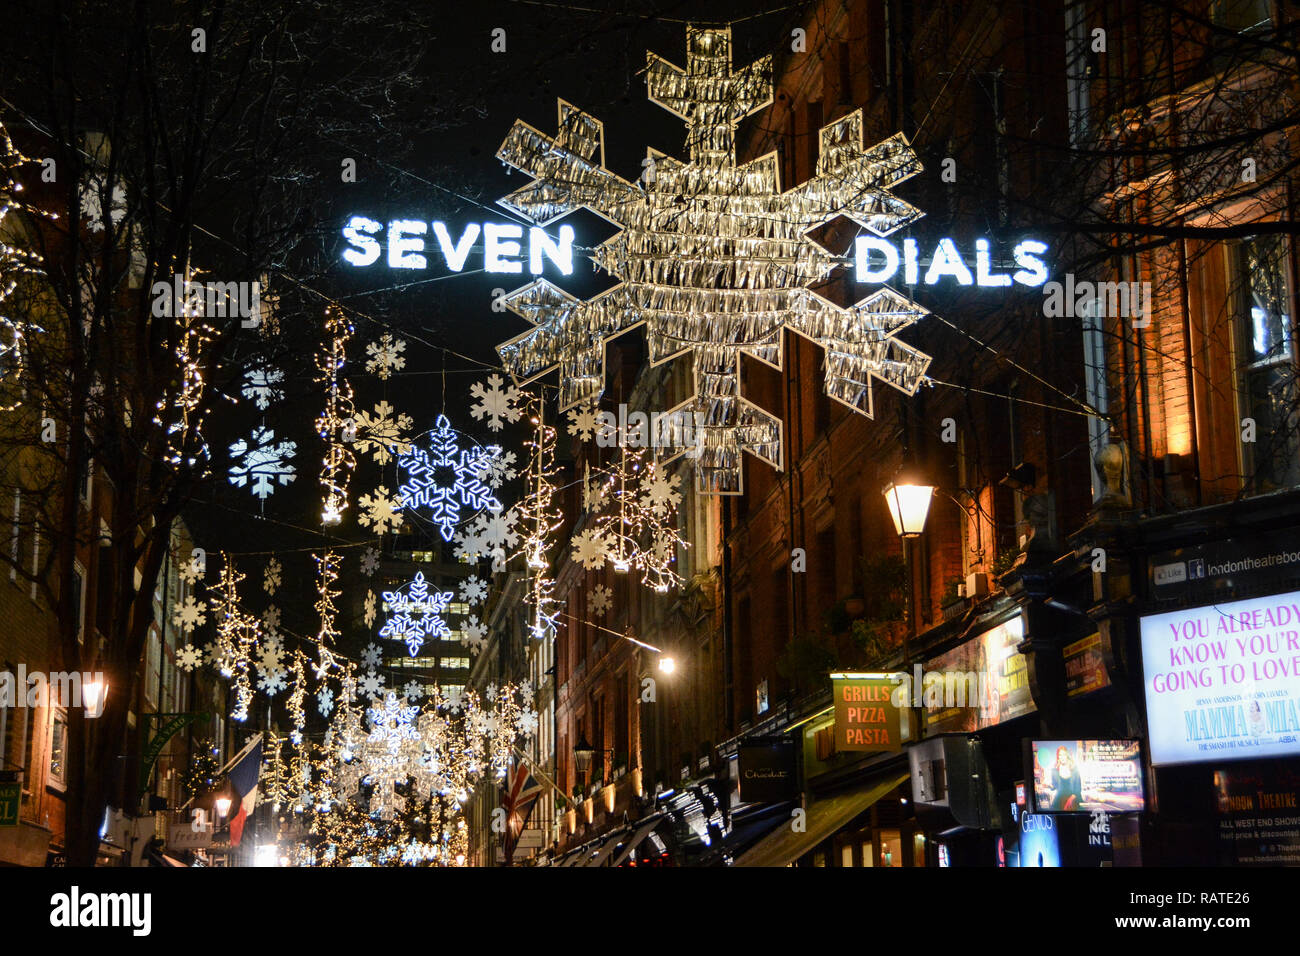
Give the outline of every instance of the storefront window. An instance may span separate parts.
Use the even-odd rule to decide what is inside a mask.
[[[901,835],[899,829],[879,830],[876,843],[879,849],[877,860],[877,865],[884,867],[900,867],[904,865],[903,860]]]
[[[913,836],[913,866],[922,867],[926,866],[926,836],[922,833],[915,833]]]

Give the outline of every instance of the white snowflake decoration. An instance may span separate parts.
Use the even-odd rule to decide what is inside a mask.
[[[474,532],[473,527],[465,527],[454,536],[454,555],[459,561],[474,562],[484,554],[485,548],[480,536]]]
[[[190,672],[201,665],[205,656],[202,650],[192,645],[186,645],[177,652],[175,662],[177,667],[186,672]]]
[[[742,354],[782,368],[784,328],[789,328],[825,348],[827,395],[871,418],[873,377],[911,395],[923,381],[930,358],[901,342],[896,334],[928,313],[887,286],[844,309],[812,291],[843,262],[809,235],[837,217],[845,217],[881,237],[916,221],[922,213],[889,191],[923,168],[902,133],[864,150],[861,109],[822,127],[816,174],[800,185],[782,192],[776,151],[738,166],[734,134],[740,120],[772,103],[772,57],[733,72],[731,29],[687,27],[685,70],[651,53],[646,72],[648,98],[686,120],[689,162],[651,153],[656,176],[636,185],[604,168],[604,124],[560,100],[557,137],[551,137],[518,120],[498,151],[498,158],[534,179],[500,202],[543,226],[584,207],[623,228],[591,256],[596,264],[622,281],[584,302],[542,278],[509,294],[502,301],[535,327],[497,348],[518,385],[560,368],[561,411],[591,403],[604,391],[604,341],[644,323],[651,362],[657,366],[682,353],[691,354],[696,394],[675,410],[699,425],[698,486],[703,493],[741,493],[741,453],[747,451],[778,469],[782,467],[781,421],[741,396],[740,367]]]
[[[255,427],[251,436],[252,445],[243,439],[238,440],[230,445],[229,449],[232,459],[239,459],[229,468],[229,482],[236,487],[243,487],[251,482],[252,494],[263,501],[274,492],[276,481],[283,487],[293,481],[296,475],[293,465],[289,463],[296,452],[296,443],[292,441],[274,442],[274,431],[263,426]]]
[[[424,696],[424,687],[417,680],[412,679],[405,684],[402,689],[403,695],[408,699],[413,700],[417,700]]]
[[[188,584],[192,585],[201,580],[204,574],[204,562],[200,561],[199,556],[192,556],[189,560],[181,562],[178,558],[178,572],[181,579]]]
[[[603,617],[611,606],[612,590],[603,584],[598,584],[592,588],[588,598],[588,607],[594,613]]]
[[[276,669],[264,669],[259,672],[258,689],[264,691],[269,695],[273,695],[287,686],[287,672],[282,668]]]
[[[358,522],[364,527],[370,527],[374,534],[382,535],[390,531],[395,532],[401,527],[403,520],[401,513],[402,503],[400,496],[390,494],[386,486],[380,485],[373,494],[363,494],[359,500],[360,511],[358,515]]]
[[[374,547],[369,547],[362,552],[360,560],[361,570],[362,574],[368,577],[374,575],[379,566],[379,549]]]
[[[174,610],[174,622],[185,633],[189,633],[195,628],[201,626],[206,620],[206,612],[203,606],[197,601],[193,595],[188,595],[184,601],[176,604]]]
[[[269,596],[274,596],[282,581],[282,567],[277,558],[271,558],[268,562],[264,570],[264,590]]]
[[[486,414],[488,428],[493,431],[501,431],[505,422],[516,423],[522,415],[522,409],[516,405],[520,397],[519,390],[513,386],[503,390],[504,379],[499,375],[493,374],[488,377],[486,387],[481,383],[475,383],[470,390],[471,396],[480,399],[470,409],[471,415],[477,420],[482,420]]]
[[[471,652],[478,653],[486,643],[489,632],[486,626],[475,616],[471,616],[466,621],[462,629],[463,643]]]
[[[417,572],[406,593],[400,591],[383,592],[384,608],[393,613],[379,633],[380,637],[406,642],[410,657],[416,657],[425,640],[450,637],[450,630],[442,615],[454,597],[454,592],[431,592],[422,572]]]
[[[396,371],[402,370],[405,366],[405,357],[401,354],[405,351],[407,343],[401,339],[395,339],[391,334],[383,334],[379,342],[367,343],[366,350],[369,357],[364,368],[382,380],[387,380]]]
[[[383,655],[382,648],[376,643],[372,642],[362,651],[360,658],[362,665],[371,670],[377,669],[381,663]]]
[[[519,510],[513,507],[507,511],[480,514],[474,523],[484,554],[492,554],[498,549],[514,549],[520,539],[520,535],[516,528],[519,520]]]
[[[328,686],[320,690],[316,695],[318,710],[322,716],[328,717],[333,709],[334,703],[334,696],[333,692]]]
[[[680,476],[676,474],[668,474],[661,470],[652,475],[649,481],[643,484],[642,505],[651,509],[659,517],[665,517],[675,510],[682,500],[682,494],[678,487],[680,483]]]
[[[591,441],[599,428],[598,409],[593,403],[576,408],[571,409],[567,412],[568,420],[568,433],[579,438],[583,443]]]
[[[375,697],[382,693],[384,685],[386,681],[385,675],[372,671],[367,673],[362,677],[360,685],[360,690],[363,695],[367,697]]]
[[[495,490],[499,489],[505,481],[515,478],[518,473],[516,466],[517,458],[513,452],[503,451],[498,451],[498,453],[484,459],[478,476],[487,483],[489,487]]]
[[[606,561],[610,551],[609,543],[597,528],[586,528],[572,538],[572,555],[574,560],[579,562],[588,570],[595,570],[601,567]]]
[[[526,737],[532,737],[535,733],[538,727],[539,721],[539,714],[534,710],[529,709],[521,712],[517,721],[517,728],[519,735]]]
[[[355,416],[356,436],[354,440],[357,449],[364,454],[370,454],[377,465],[385,465],[395,456],[410,453],[412,443],[408,436],[413,423],[412,417],[404,413],[394,414],[395,409],[386,401],[382,401],[375,406],[373,414],[363,411]]]
[[[275,635],[279,632],[281,621],[281,611],[276,605],[270,604],[264,611],[262,617],[263,628],[267,635]]]
[[[251,368],[245,374],[245,382],[241,389],[242,396],[253,400],[258,409],[264,411],[273,403],[282,400],[285,394],[281,384],[284,379],[284,372],[278,369],[264,368]]]
[[[463,602],[470,605],[482,603],[487,597],[488,591],[486,583],[479,579],[475,574],[463,581],[460,588],[460,597]]]
[[[377,606],[377,599],[374,591],[368,591],[363,607],[363,622],[367,628],[372,627],[376,618]]]
[[[414,509],[427,507],[444,540],[451,541],[453,529],[461,520],[461,508],[468,507],[480,512],[486,509],[500,509],[501,505],[478,476],[485,466],[484,459],[501,451],[497,446],[462,451],[458,446],[456,437],[446,416],[440,414],[431,435],[432,443],[429,450],[418,448],[399,458],[399,465],[410,477],[399,489],[404,506]]]
[[[267,670],[274,670],[283,667],[283,647],[278,641],[270,640],[264,640],[258,650],[257,655],[257,662],[260,669]]]

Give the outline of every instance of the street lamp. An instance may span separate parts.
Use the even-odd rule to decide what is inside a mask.
[[[667,674],[672,674],[676,668],[676,663],[673,657],[667,656],[662,656],[659,661],[659,668],[662,673]]]
[[[920,537],[923,533],[935,487],[925,483],[913,474],[900,473],[883,491],[898,535],[905,539]]]
[[[220,819],[224,819],[228,814],[232,802],[230,797],[224,795],[219,797],[215,801],[215,808]]]
[[[95,679],[83,685],[83,704],[88,718],[96,718],[100,716],[106,699],[107,686],[105,681]]]
[[[584,774],[589,770],[595,753],[594,749],[583,734],[580,738],[574,749],[576,768],[580,774]]]

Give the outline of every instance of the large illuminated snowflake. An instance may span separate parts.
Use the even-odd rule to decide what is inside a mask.
[[[604,124],[561,100],[555,138],[518,120],[497,153],[500,159],[535,179],[499,202],[544,226],[584,207],[622,227],[591,258],[622,282],[584,302],[541,278],[512,292],[502,301],[536,327],[498,347],[506,367],[521,385],[559,367],[562,410],[592,402],[604,392],[604,341],[644,323],[653,365],[690,352],[693,361],[695,395],[675,410],[703,424],[696,480],[704,493],[741,493],[741,450],[782,468],[781,422],[740,395],[740,356],[744,353],[780,369],[783,331],[787,327],[826,348],[826,394],[870,417],[872,376],[912,395],[919,386],[931,359],[896,339],[897,333],[926,314],[926,310],[886,287],[842,309],[809,289],[843,262],[809,233],[842,216],[883,237],[919,218],[923,213],[889,192],[895,185],[921,171],[921,164],[902,133],[864,150],[862,113],[858,110],[821,129],[817,174],[797,187],[782,192],[776,152],[737,166],[734,133],[740,120],[772,103],[771,57],[732,72],[730,30],[687,27],[687,70],[648,54],[648,98],[686,120],[690,163],[650,152],[653,173],[643,185],[630,183],[604,167]]]
[[[382,592],[385,610],[393,613],[379,633],[381,637],[406,642],[410,657],[415,657],[427,638],[446,638],[450,636],[450,629],[441,615],[446,611],[454,596],[454,592],[431,592],[422,572],[417,572],[406,594],[400,591]]]
[[[417,448],[399,458],[398,464],[410,477],[399,489],[403,505],[411,509],[428,508],[444,539],[450,541],[453,535],[453,529],[461,520],[461,508],[466,507],[478,512],[485,510],[498,510],[502,507],[483,480],[488,464],[501,450],[499,446],[486,446],[463,450],[459,448],[456,434],[445,415],[439,415],[435,429],[430,433],[431,449]]]

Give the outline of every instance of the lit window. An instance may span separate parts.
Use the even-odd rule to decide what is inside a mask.
[[[1282,236],[1261,236],[1244,240],[1237,248],[1239,319],[1239,349],[1238,370],[1243,418],[1254,419],[1254,441],[1247,440],[1249,424],[1243,425],[1243,457],[1248,487],[1259,493],[1300,484],[1300,444],[1297,440],[1298,416],[1294,346],[1287,263],[1287,239]]]
[[[62,786],[66,781],[66,733],[67,729],[66,716],[58,713],[53,720],[50,750],[49,775],[49,782]]]

